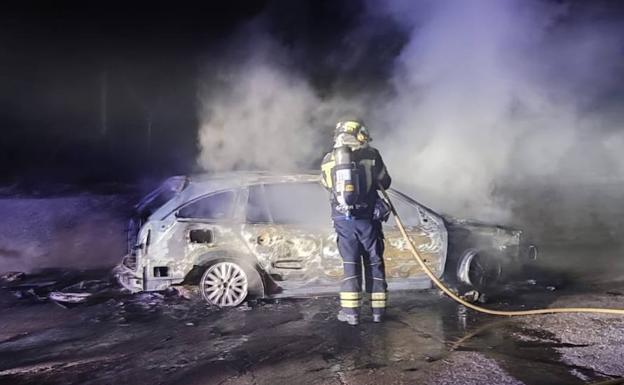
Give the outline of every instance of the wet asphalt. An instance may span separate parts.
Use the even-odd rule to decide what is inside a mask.
[[[338,322],[335,317],[338,307],[336,297],[252,301],[237,308],[222,309],[210,307],[199,298],[184,299],[172,293],[138,294],[132,295],[114,292],[88,303],[67,308],[33,297],[17,298],[14,291],[3,288],[0,292],[0,384],[306,384],[586,384],[624,376],[624,362],[605,362],[624,355],[624,326],[624,320],[611,316],[595,316],[585,319],[559,315],[555,327],[535,317],[497,318],[472,312],[431,290],[392,293],[387,317],[383,324],[374,324],[365,306],[360,326],[354,327]],[[517,309],[569,303],[604,306],[624,305],[624,284],[561,288],[551,291],[539,284],[521,283],[491,298],[486,306]],[[601,362],[582,358],[591,349],[608,350]],[[600,330],[592,341],[577,330],[582,327]],[[610,334],[606,343],[602,334]]]

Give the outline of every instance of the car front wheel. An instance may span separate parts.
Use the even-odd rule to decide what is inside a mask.
[[[249,288],[249,278],[244,268],[235,262],[227,261],[212,264],[204,273],[200,282],[200,287],[203,298],[211,304],[223,307],[231,307],[239,305],[247,297]]]
[[[457,272],[457,277],[460,282],[470,287],[481,291],[490,289],[500,283],[500,279],[502,274],[502,267],[498,259],[494,256],[479,250],[473,249],[469,249],[464,252],[459,262]]]

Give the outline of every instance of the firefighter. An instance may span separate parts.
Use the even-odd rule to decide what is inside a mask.
[[[388,218],[389,210],[377,193],[380,184],[385,190],[390,186],[391,180],[379,152],[368,144],[371,140],[368,130],[361,122],[354,120],[340,121],[336,126],[333,150],[324,157],[321,167],[322,183],[331,192],[330,197],[333,224],[337,235],[337,246],[343,260],[343,276],[340,295],[341,310],[338,314],[338,319],[351,325],[358,325],[362,296],[362,271],[364,266],[365,274],[365,289],[370,298],[374,322],[381,322],[385,311],[387,287],[383,259],[384,245],[381,221]]]

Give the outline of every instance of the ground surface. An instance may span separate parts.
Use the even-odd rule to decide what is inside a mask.
[[[337,299],[330,297],[259,302],[232,309],[210,308],[198,298],[188,300],[171,293],[130,295],[112,291],[91,303],[69,308],[32,296],[16,297],[14,288],[0,290],[0,384],[281,384],[552,384],[583,384],[624,376],[624,317],[597,315],[561,315],[540,317],[498,318],[476,314],[456,305],[433,290],[395,293],[391,296],[389,313],[385,324],[375,324],[365,315],[361,326],[351,327],[336,321]],[[513,297],[501,297],[489,306],[518,308],[523,303],[537,306],[582,305],[624,307],[624,285],[604,286],[548,291],[538,285],[518,289]],[[51,281],[61,279],[52,273]]]
[[[117,262],[126,249],[127,241],[126,227],[132,204],[137,199],[130,194],[106,194],[98,193],[64,194],[42,197],[34,195],[3,197],[0,190],[0,272],[13,270],[26,271],[43,267],[58,267],[91,268],[99,266],[110,266]]]
[[[65,308],[46,299],[48,293],[73,283],[107,279],[108,269],[76,273],[75,268],[109,267],[123,256],[126,246],[125,225],[136,196],[126,193],[99,191],[94,193],[21,194],[11,190],[0,195],[0,271],[25,270],[29,275],[21,281],[0,283],[0,385],[38,384],[289,384],[376,384],[586,384],[624,376],[624,317],[597,315],[563,315],[507,319],[475,314],[438,295],[437,290],[392,293],[386,323],[373,325],[367,315],[359,327],[350,327],[336,321],[337,299],[331,297],[258,302],[231,309],[210,308],[199,298],[184,299],[173,293],[128,295],[111,286],[86,304]],[[621,281],[624,260],[618,234],[584,222],[582,227],[571,229],[532,228],[542,235],[538,267],[563,280],[548,281],[537,276],[537,282],[517,284],[498,297],[491,297],[487,306],[505,308],[584,305],[624,308],[624,284],[607,284],[603,281]],[[34,270],[45,266],[63,268],[31,275]],[[593,282],[602,281],[601,285],[586,283],[591,275]],[[545,289],[555,281],[556,291]],[[555,223],[562,217],[550,215]]]

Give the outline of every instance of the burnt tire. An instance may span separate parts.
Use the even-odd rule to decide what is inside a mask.
[[[477,290],[482,292],[491,289],[500,283],[502,274],[502,266],[498,258],[491,254],[477,249],[467,249],[458,260],[456,276],[458,282],[468,288]]]
[[[260,275],[254,270],[242,263],[230,260],[222,260],[213,263],[207,267],[202,276],[199,283],[200,292],[202,296],[208,303],[221,307],[234,307],[240,305],[249,295],[253,295],[261,291]]]

